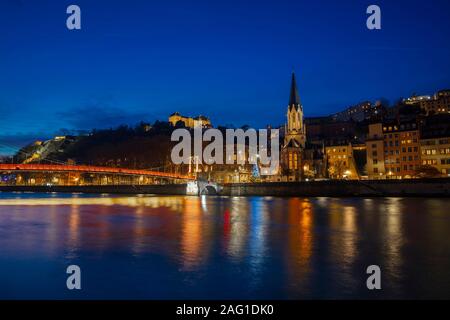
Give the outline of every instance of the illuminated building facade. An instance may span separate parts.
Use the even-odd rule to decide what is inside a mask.
[[[425,111],[427,115],[450,113],[450,90],[441,90],[436,93],[433,97],[429,96],[414,96],[404,100],[405,104],[410,105],[418,105]]]
[[[359,177],[356,167],[355,161],[353,155],[353,147],[350,143],[345,145],[327,146],[325,150],[327,162],[328,174],[331,179],[350,179],[348,180],[358,179]]]
[[[382,123],[369,124],[369,131],[368,136],[366,140],[367,164],[367,171],[369,179],[378,179],[385,176],[384,153],[384,141],[383,128]]]
[[[328,176],[326,171],[327,169],[325,153],[325,149],[322,145],[318,145],[307,143],[306,147],[303,154],[303,178],[310,180],[319,179],[323,179]]]
[[[393,122],[383,124],[379,123],[369,125],[369,133],[366,141],[367,155],[367,168],[369,179],[387,178],[392,179],[411,178],[416,175],[416,171],[421,164],[420,157],[420,133],[416,122],[409,122],[403,123]]]
[[[421,124],[421,130],[420,149],[422,166],[431,166],[437,169],[441,176],[450,176],[450,170],[450,114],[438,114],[424,119]]]
[[[406,99],[404,99],[404,103],[407,105],[421,104],[431,100],[432,98],[431,96],[425,95],[420,96],[416,95],[414,95]]]
[[[190,117],[182,116],[180,113],[176,112],[169,116],[169,121],[173,127],[174,126],[175,126],[180,122],[184,123],[184,126],[190,128],[198,127],[207,128],[212,126],[210,121],[209,118],[205,117],[206,116]]]
[[[416,170],[420,165],[420,135],[416,122],[411,122],[413,123],[400,124],[397,131],[395,126],[392,127],[393,132],[390,131],[391,126],[383,126],[383,130],[385,135],[385,157],[386,173],[389,178],[411,178],[416,174]],[[399,151],[400,157],[396,158]],[[399,146],[397,148],[397,140]]]
[[[436,137],[434,138],[428,138],[420,140],[421,157],[422,165],[425,166],[431,166],[437,169],[442,176],[450,176],[450,137]]]

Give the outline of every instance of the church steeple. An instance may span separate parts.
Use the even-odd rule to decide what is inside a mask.
[[[294,71],[292,72],[291,85],[289,103],[289,108],[295,107],[296,109],[301,106],[301,103],[297,87],[295,75]]]
[[[290,93],[289,104],[287,112],[287,119],[285,135],[285,145],[290,145],[292,144],[303,147],[305,147],[306,133],[303,121],[303,109],[298,92],[295,74],[296,73],[292,72]]]
[[[287,109],[286,118],[287,120],[284,131],[284,143],[281,152],[281,174],[288,176],[288,181],[299,181],[301,178],[301,174],[303,166],[302,163],[304,155],[304,151],[306,142],[306,133],[303,118],[303,109],[298,92],[295,74],[296,73],[292,72],[291,79],[289,102]]]

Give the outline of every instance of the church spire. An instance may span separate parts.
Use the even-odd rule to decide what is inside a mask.
[[[290,142],[292,142],[296,145],[304,147],[305,143],[305,137],[306,133],[303,121],[303,109],[298,92],[295,74],[296,73],[292,72],[291,87],[289,100],[289,104],[287,112],[287,126],[285,134],[285,145],[289,145]]]
[[[300,104],[301,105],[300,99],[297,87],[295,75],[294,70],[292,73],[291,85],[289,103],[289,108],[291,108],[293,106],[297,108]]]

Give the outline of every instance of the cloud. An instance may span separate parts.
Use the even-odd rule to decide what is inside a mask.
[[[144,112],[121,109],[112,106],[107,102],[95,102],[57,113],[54,120],[43,122],[47,126],[35,127],[35,118],[15,120],[11,116],[15,109],[8,109],[6,104],[0,103],[0,108],[5,107],[8,111],[9,118],[4,117],[0,119],[0,155],[10,155],[14,154],[21,148],[37,140],[46,140],[58,135],[79,135],[90,131],[93,129],[98,129],[116,127],[123,124],[130,125],[134,125],[142,121],[150,121],[158,118],[150,112]],[[22,127],[28,129],[27,133],[18,131],[16,125],[14,125],[15,121],[20,122]],[[65,127],[63,128],[51,127],[56,124]]]
[[[125,124],[129,125],[133,125],[141,121],[147,121],[154,118],[150,113],[144,112],[125,110],[110,106],[109,104],[101,103],[94,103],[96,104],[91,104],[58,113],[59,118],[70,127],[80,130],[86,130],[106,128],[114,127]]]
[[[23,147],[37,140],[48,140],[48,135],[40,133],[30,134],[16,133],[18,134],[8,134],[0,135],[0,155],[10,155],[14,154]]]

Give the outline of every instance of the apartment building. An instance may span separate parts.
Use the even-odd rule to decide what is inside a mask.
[[[411,178],[415,176],[417,168],[421,165],[420,152],[420,135],[418,126],[416,122],[411,122],[399,123],[397,120],[389,123],[378,123],[369,125],[369,133],[366,141],[367,155],[367,168],[369,179],[394,179]]]

